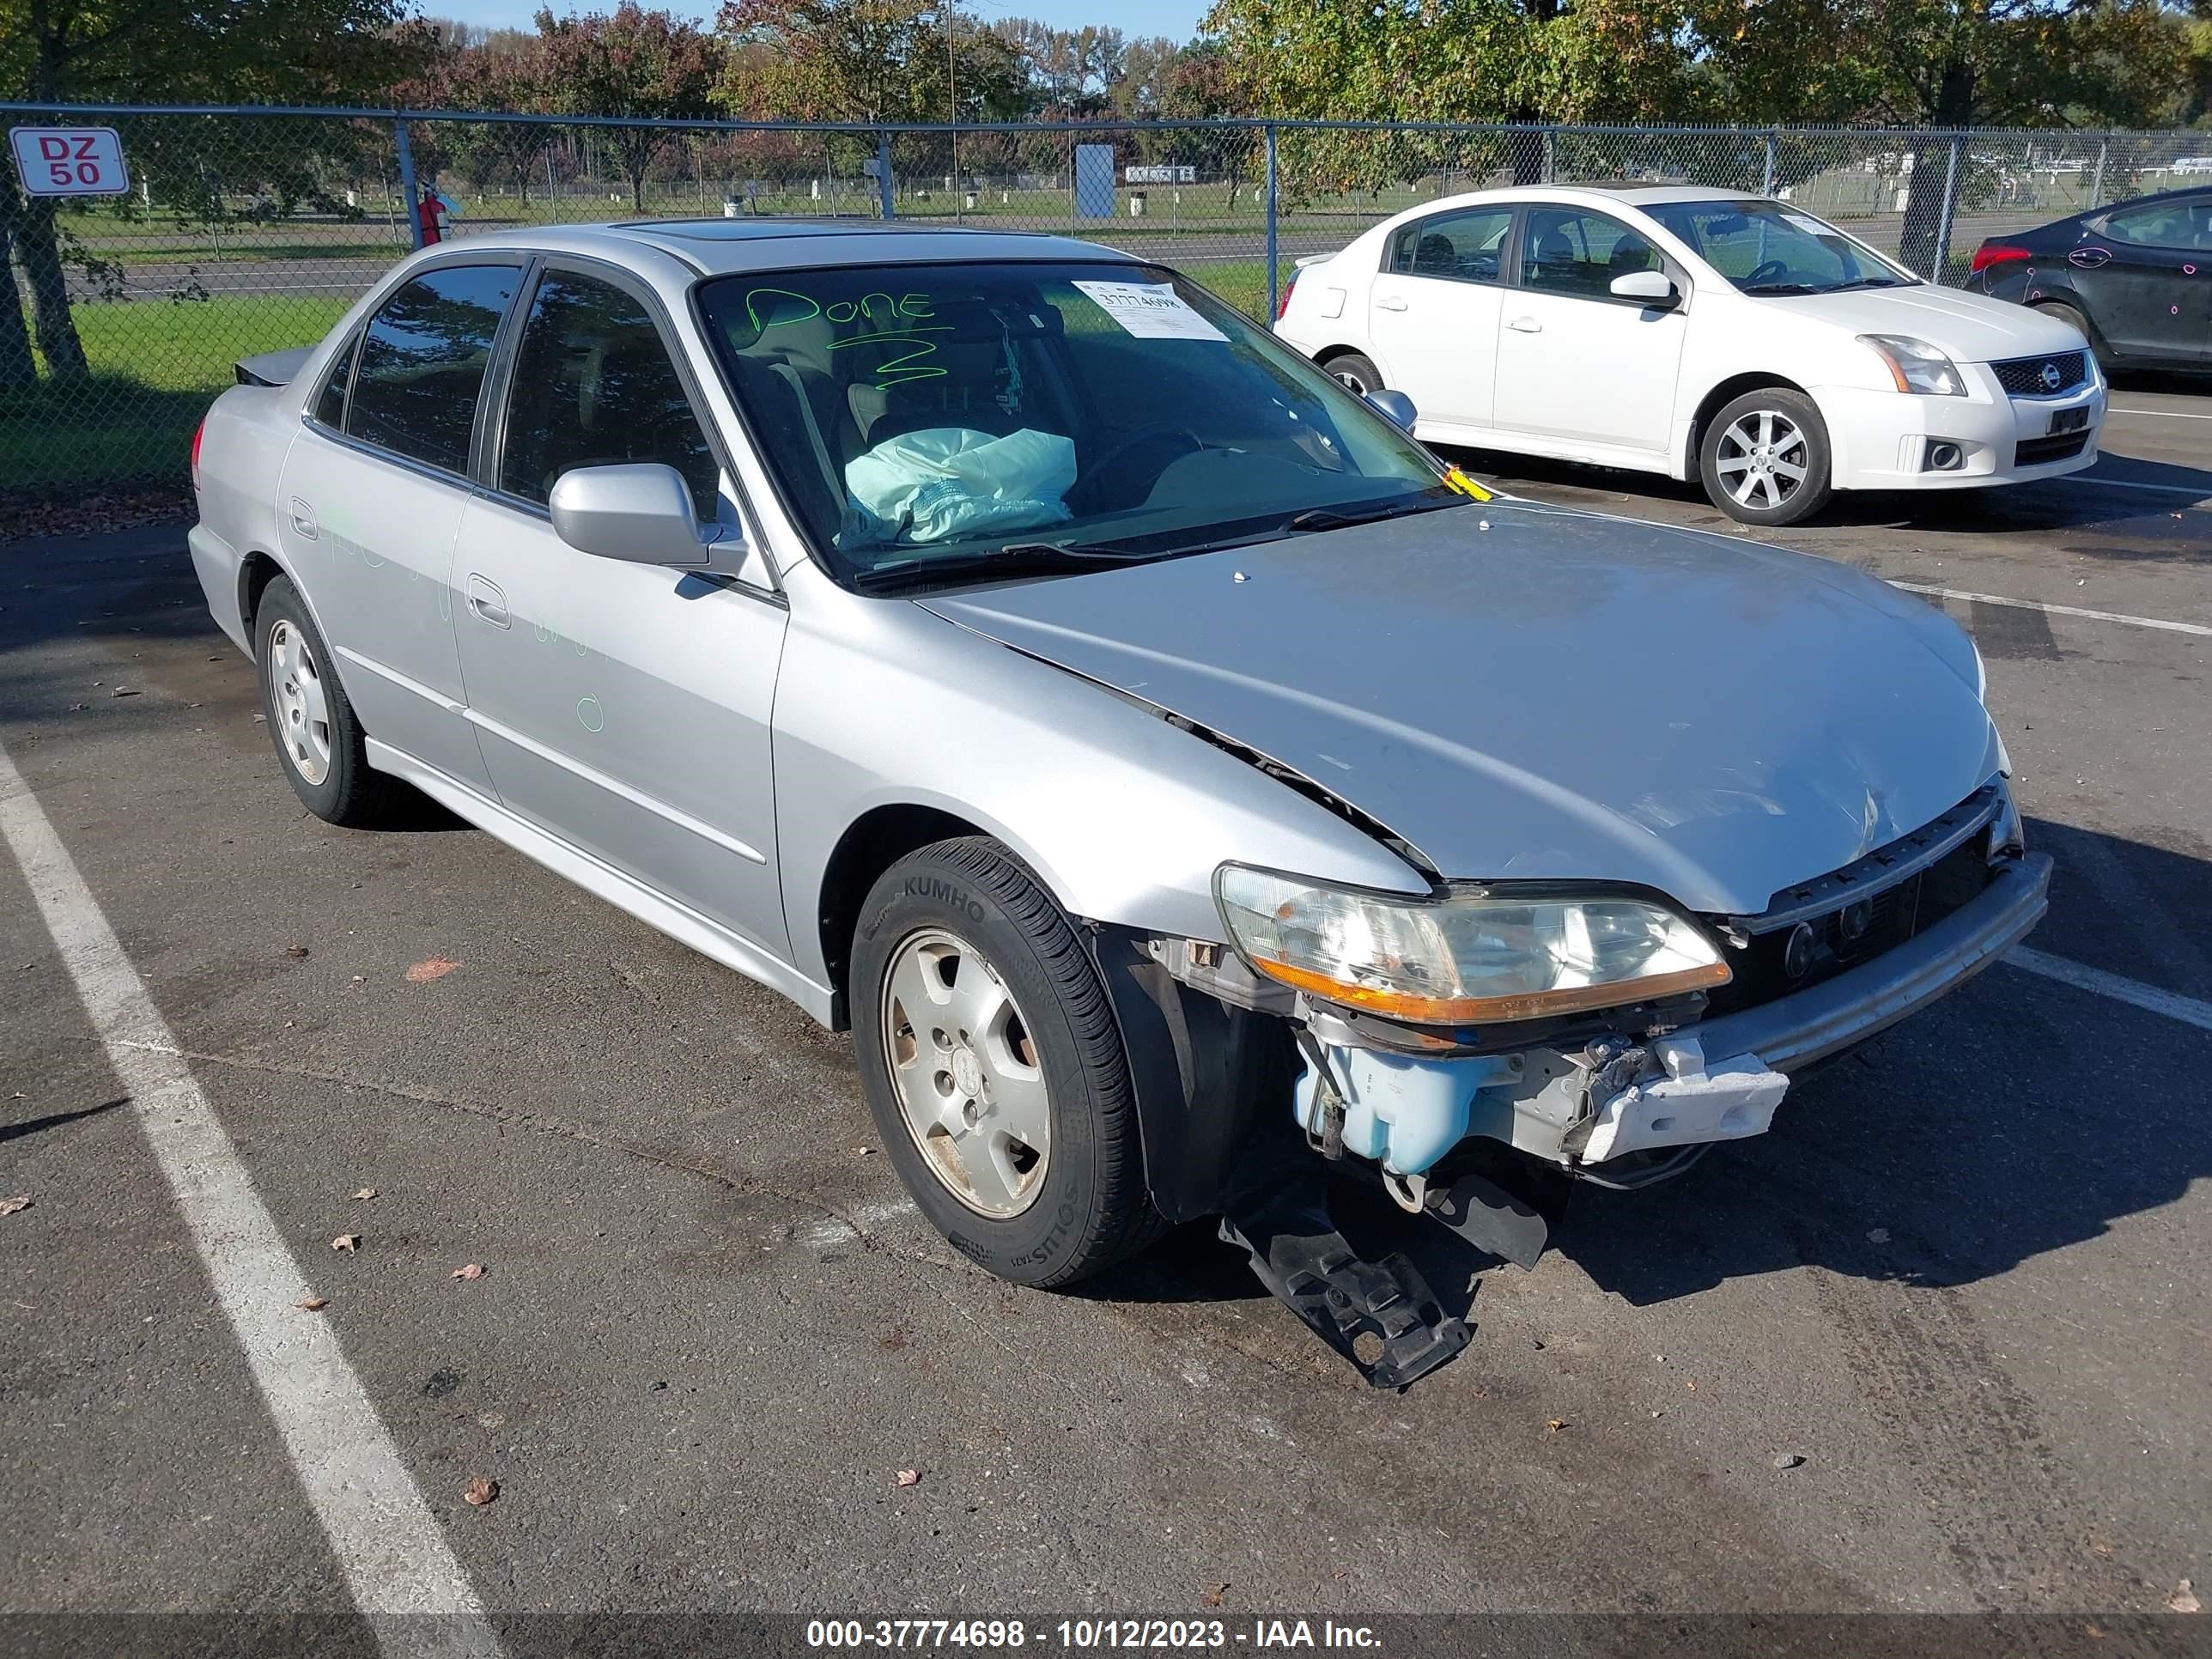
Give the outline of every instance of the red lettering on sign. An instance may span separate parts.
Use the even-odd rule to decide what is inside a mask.
[[[67,139],[48,135],[41,135],[38,140],[41,158],[49,161],[66,161],[70,155]]]
[[[88,134],[79,135],[76,140],[76,160],[96,160],[95,152],[98,142],[98,134]]]

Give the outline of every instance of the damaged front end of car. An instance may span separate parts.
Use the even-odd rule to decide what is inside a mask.
[[[2051,860],[2027,852],[2002,775],[1927,824],[1823,877],[1784,890],[1758,915],[1693,915],[1650,890],[1558,883],[1439,882],[1426,897],[1370,892],[1227,863],[1214,879],[1227,944],[1097,928],[1091,936],[1130,1051],[1154,1201],[1174,1221],[1218,1214],[1224,1237],[1248,1249],[1261,1280],[1376,1387],[1401,1387],[1448,1361],[1470,1340],[1402,1254],[1365,1260],[1329,1218],[1329,1176],[1357,1173],[1377,1182],[1404,1211],[1435,1219],[1487,1255],[1532,1267],[1574,1182],[1633,1188],[1676,1176],[1717,1143],[1765,1133],[1796,1074],[1858,1043],[1953,989],[2032,929],[2044,911]]]

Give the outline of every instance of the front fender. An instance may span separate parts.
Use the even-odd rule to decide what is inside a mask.
[[[828,864],[845,830],[872,809],[894,804],[933,807],[963,818],[1004,842],[1034,870],[1070,915],[1143,933],[1223,941],[1210,884],[1217,866],[1232,859],[1385,890],[1424,893],[1428,881],[1360,828],[1139,703],[930,613],[911,601],[851,595],[808,565],[792,573],[792,621],[778,685],[774,734],[775,781],[783,900],[796,969],[827,983],[818,921]]]

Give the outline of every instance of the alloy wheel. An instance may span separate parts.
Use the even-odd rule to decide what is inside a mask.
[[[1758,511],[1771,511],[1782,506],[1804,486],[1809,469],[1810,450],[1804,433],[1787,414],[1771,409],[1747,411],[1723,430],[1714,464],[1726,493],[1739,505]]]
[[[901,942],[885,974],[880,998],[884,1054],[905,1123],[932,1174],[964,1206],[981,1215],[1004,1219],[1027,1211],[1043,1184],[1050,1149],[1049,1095],[1027,1022],[997,970],[969,942],[944,929],[926,929]]]

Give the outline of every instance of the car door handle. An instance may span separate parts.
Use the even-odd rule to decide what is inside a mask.
[[[1408,303],[1404,298],[1395,296],[1385,296],[1377,299],[1375,303],[1378,309],[1394,312],[1404,312],[1408,309]]]
[[[1506,325],[1509,329],[1525,333],[1534,333],[1542,331],[1542,324],[1536,319],[1524,316],[1509,320]]]
[[[511,615],[507,608],[503,592],[496,585],[472,572],[468,578],[466,603],[469,610],[481,620],[495,627],[505,629],[511,627]]]
[[[316,539],[319,533],[319,526],[315,514],[310,504],[297,497],[290,499],[289,506],[289,517],[295,531],[305,539]]]

